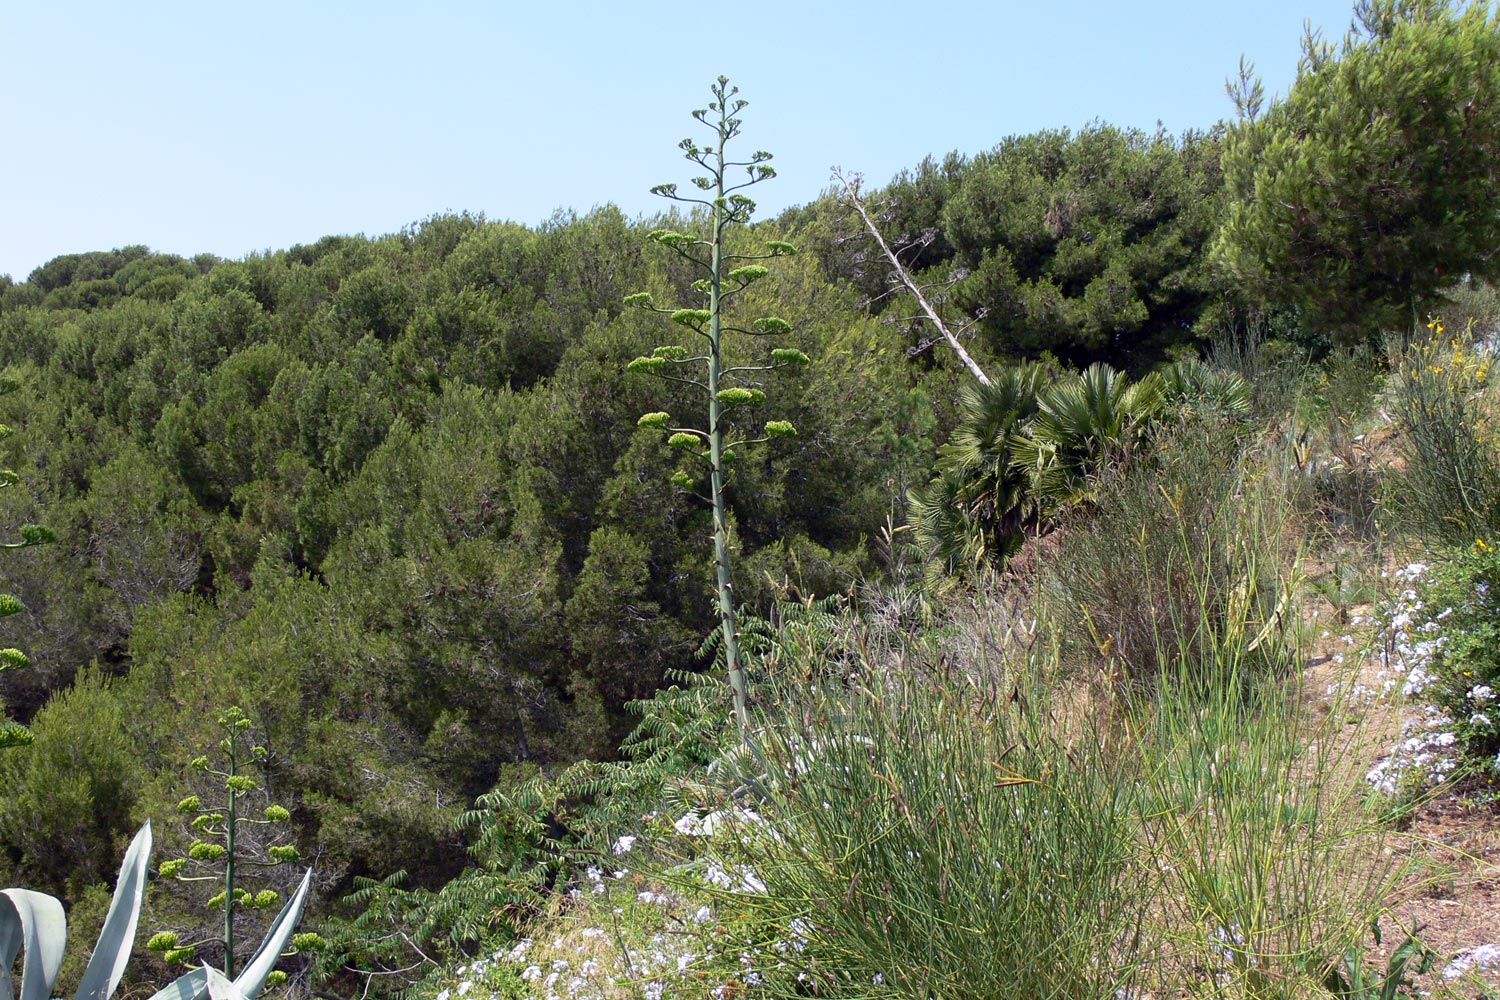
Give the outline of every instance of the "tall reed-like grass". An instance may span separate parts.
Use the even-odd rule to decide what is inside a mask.
[[[1026,671],[970,676],[955,665],[931,671],[908,665],[864,670],[858,680],[801,695],[793,712],[764,731],[761,746],[768,768],[762,824],[744,830],[724,868],[752,872],[765,890],[742,898],[774,936],[798,942],[800,961],[768,974],[770,996],[805,988],[825,997],[1108,998],[1130,988],[1147,947],[1142,924],[1152,900],[1135,881],[1137,822],[1132,810],[1134,787],[1126,761],[1107,752],[1103,741],[1060,700]]]
[[[1303,703],[1300,686],[1257,676],[1207,687],[1190,683],[1165,683],[1132,711],[1143,770],[1140,812],[1145,855],[1153,866],[1172,967],[1162,970],[1165,980],[1197,981],[1221,995],[1272,998],[1315,997],[1331,972],[1348,954],[1356,953],[1367,930],[1411,883],[1413,855],[1403,851],[1362,777],[1363,727],[1348,728],[1344,711],[1316,712]],[[1211,673],[1228,681],[1244,665],[1228,662]]]
[[[1288,623],[1298,546],[1287,484],[1262,463],[1242,429],[1209,419],[1186,423],[1160,440],[1148,461],[1137,462],[1100,491],[1100,504],[1088,519],[1065,528],[1048,571],[1051,613],[1068,625],[1069,657],[1076,667],[1101,666],[1123,687],[1150,687],[1161,673],[1213,689],[1220,680],[1204,674],[1232,654],[1246,667],[1237,682],[1258,674],[1285,674],[1290,665],[1289,651],[1282,639]]]

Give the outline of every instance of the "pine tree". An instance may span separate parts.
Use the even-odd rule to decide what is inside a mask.
[[[1500,278],[1500,69],[1500,13],[1479,2],[1456,8],[1443,0],[1365,0],[1356,7],[1357,20],[1339,49],[1309,33],[1296,80],[1287,97],[1259,116],[1259,90],[1242,68],[1240,82],[1229,86],[1243,117],[1227,138],[1223,164],[1232,202],[1215,248],[1215,260],[1238,285],[1270,305],[1301,305],[1314,322],[1350,342],[1372,338],[1385,329],[1405,327],[1465,276]]]

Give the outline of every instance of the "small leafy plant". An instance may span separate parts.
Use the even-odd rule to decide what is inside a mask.
[[[1347,952],[1340,963],[1330,970],[1324,980],[1324,986],[1333,996],[1345,1000],[1395,1000],[1399,997],[1414,997],[1419,995],[1411,975],[1425,975],[1435,964],[1437,953],[1418,938],[1414,929],[1391,955],[1384,974],[1369,972],[1365,967],[1363,950],[1356,946]],[[1377,946],[1381,943],[1380,924],[1376,921],[1371,924],[1372,935]]]

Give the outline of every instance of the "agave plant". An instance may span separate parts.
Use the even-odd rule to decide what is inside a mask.
[[[66,939],[66,917],[61,903],[52,895],[13,887],[0,891],[0,961],[4,962],[5,975],[0,975],[0,994],[8,999],[14,995],[9,973],[19,950],[24,952],[20,1000],[49,1000],[62,961]],[[76,1000],[106,1000],[113,994],[128,961],[143,898],[152,839],[149,821],[136,835],[126,853],[113,898],[98,942],[81,980]]]
[[[51,895],[24,889],[0,889],[0,959],[5,973],[0,974],[0,1000],[14,1000],[15,992],[9,973],[19,952],[23,955],[20,1000],[50,1000],[64,954],[66,939],[66,916],[61,902]],[[129,961],[144,894],[153,840],[149,822],[139,830],[127,850],[98,942],[81,978],[75,1000],[110,1000]],[[153,1000],[244,1000],[258,996],[293,932],[310,884],[310,870],[296,893],[279,914],[254,957],[232,983],[211,969],[194,969],[154,995]]]

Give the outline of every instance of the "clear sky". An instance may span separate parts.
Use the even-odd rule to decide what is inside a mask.
[[[0,6],[0,271],[21,279],[54,255],[140,243],[185,256],[205,251],[232,258],[341,233],[382,234],[439,212],[464,210],[535,225],[562,207],[581,211],[612,201],[633,217],[660,207],[647,188],[690,176],[674,144],[698,127],[687,112],[708,102],[707,85],[723,72],[747,100],[743,145],[773,151],[779,178],[755,190],[762,216],[818,196],[834,163],[880,183],[929,154],[984,151],[1008,135],[1103,121],[1150,130],[1204,128],[1233,113],[1222,87],[1242,53],[1255,61],[1270,93],[1284,92],[1294,77],[1304,18],[1337,39],[1349,24],[1350,0],[1060,0],[1036,2],[767,2],[730,4],[564,0],[449,2],[91,2],[14,2]]]

